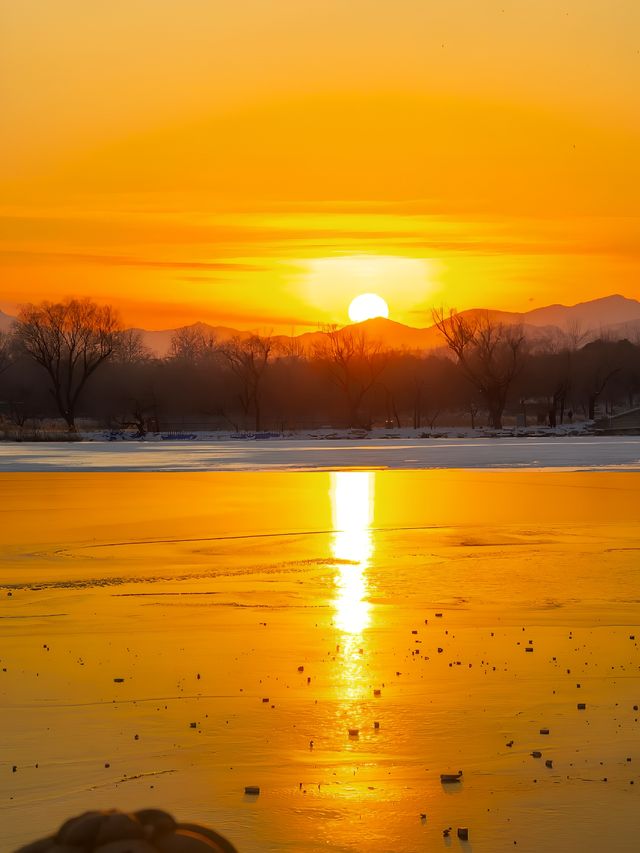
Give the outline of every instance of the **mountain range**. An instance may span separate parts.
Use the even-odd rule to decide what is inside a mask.
[[[461,316],[472,318],[477,315],[487,313],[491,319],[506,325],[521,325],[526,336],[532,342],[557,339],[567,334],[573,335],[583,343],[598,337],[605,336],[615,338],[640,337],[640,301],[619,295],[612,295],[570,306],[555,304],[520,313],[481,309],[471,309],[460,312]],[[369,340],[381,342],[387,349],[432,350],[442,346],[442,336],[435,325],[419,328],[411,327],[390,319],[377,318],[343,327],[344,331],[360,328]],[[145,344],[155,355],[164,356],[168,354],[175,329],[152,331],[139,329]],[[302,350],[308,351],[325,338],[326,332],[319,330],[294,336],[274,335],[276,342],[285,343],[295,341]],[[255,332],[241,331],[228,327],[199,323],[194,325],[221,343],[235,336],[246,338]]]
[[[525,312],[510,312],[482,309],[470,309],[459,314],[471,319],[480,314],[487,314],[492,320],[508,325],[520,325],[527,338],[533,343],[558,339],[570,334],[578,344],[603,336],[613,339],[629,338],[640,341],[640,301],[617,294],[568,306],[555,304]],[[422,328],[414,328],[389,319],[375,318],[361,323],[344,327],[338,332],[343,334],[354,327],[360,329],[370,341],[379,341],[386,349],[431,350],[442,346],[442,338],[435,324]],[[156,356],[163,357],[169,353],[175,328],[161,330],[134,329],[140,333],[145,346]],[[197,323],[192,325],[221,343],[235,337],[245,338],[255,333],[251,330],[239,330],[229,327]],[[319,330],[294,336],[274,335],[275,341],[282,344],[294,342],[301,350],[308,351],[325,338],[326,332]],[[0,311],[0,331],[8,331],[15,317]]]

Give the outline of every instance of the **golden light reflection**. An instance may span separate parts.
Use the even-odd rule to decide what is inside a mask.
[[[332,544],[332,554],[338,563],[336,580],[337,592],[335,603],[337,628],[350,635],[360,635],[370,622],[370,606],[367,600],[367,571],[373,551],[371,524],[373,518],[374,474],[370,472],[343,471],[331,473],[331,503],[334,532]]]
[[[338,641],[341,665],[340,674],[336,688],[347,705],[342,705],[339,712],[342,724],[347,723],[347,728],[358,728],[362,722],[353,703],[359,703],[367,689],[363,656],[365,651],[363,633],[370,623],[370,604],[368,600],[368,570],[374,549],[371,528],[374,504],[374,472],[346,471],[331,473],[330,497],[334,532],[331,546],[336,565],[334,610],[334,623],[339,632]]]

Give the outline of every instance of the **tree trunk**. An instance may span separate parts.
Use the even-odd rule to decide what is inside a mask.
[[[400,429],[401,427],[401,423],[394,396],[390,394],[390,406],[397,428]]]
[[[487,403],[489,415],[490,426],[495,429],[502,429],[502,416],[504,409],[504,403],[497,395],[487,394]]]
[[[69,433],[76,433],[77,431],[74,414],[72,411],[66,410],[62,414],[67,426]]]
[[[413,424],[414,429],[420,428],[421,424],[421,391],[419,388],[415,394],[414,401]]]
[[[346,393],[347,403],[348,426],[351,428],[361,428],[359,413],[360,406],[362,402],[363,394],[357,392],[354,394],[350,388]]]

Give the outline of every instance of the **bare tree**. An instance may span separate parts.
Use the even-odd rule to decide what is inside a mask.
[[[596,406],[601,396],[613,378],[620,374],[623,364],[623,355],[620,351],[619,347],[606,341],[597,340],[588,344],[580,350],[580,360],[578,369],[583,391],[587,404],[587,417],[591,420],[595,419],[596,413]]]
[[[436,402],[434,411],[434,397],[432,384],[428,381],[429,373],[428,362],[422,357],[411,356],[408,361],[407,370],[407,378],[409,382],[409,394],[412,411],[412,424],[414,429],[421,429],[423,418],[433,426],[441,408],[441,403]]]
[[[146,361],[151,358],[151,350],[144,344],[142,332],[136,329],[127,329],[117,333],[114,342],[113,361],[119,364],[131,366]]]
[[[470,418],[471,429],[475,430],[476,426],[476,420],[478,413],[478,406],[476,400],[470,399],[468,406]]]
[[[343,392],[347,407],[348,424],[353,427],[361,427],[361,407],[366,395],[385,369],[389,356],[383,351],[380,343],[368,340],[362,330],[340,329],[333,327],[326,331],[324,341],[316,346],[314,355],[325,367],[332,382]]]
[[[259,431],[262,426],[262,396],[264,375],[269,365],[272,354],[273,344],[271,336],[253,335],[243,340],[239,336],[234,337],[220,347],[219,352],[228,367],[239,381],[240,389],[238,396],[244,415],[248,416],[253,409],[255,430]]]
[[[50,384],[50,392],[54,398],[58,410],[72,433],[76,431],[75,419],[78,401],[88,381],[100,365],[112,355],[120,329],[118,318],[110,306],[100,306],[89,300],[68,299],[58,303],[45,302],[24,305],[20,308],[15,328],[15,336],[20,348],[47,372]]]
[[[602,393],[611,379],[619,372],[619,368],[613,368],[608,370],[603,367],[599,367],[595,375],[591,376],[591,383],[588,389],[588,410],[587,415],[590,420],[595,420],[595,415],[596,405]]]
[[[215,336],[209,332],[200,324],[178,328],[172,335],[170,347],[170,357],[194,364],[201,362],[216,353],[217,347]]]
[[[299,362],[303,360],[307,357],[307,353],[305,347],[300,338],[292,336],[282,338],[278,341],[276,349],[278,354],[290,362]]]
[[[575,319],[566,323],[565,330],[558,333],[557,338],[547,338],[543,346],[538,346],[536,354],[545,362],[544,376],[545,394],[548,399],[548,409],[547,416],[549,427],[556,428],[558,421],[562,426],[573,388],[575,379],[575,367],[576,355],[583,344],[593,333],[589,330],[585,330],[580,321]]]
[[[444,309],[433,311],[434,323],[442,334],[449,348],[454,354],[461,371],[481,395],[487,407],[491,426],[496,429],[502,429],[502,418],[510,386],[522,369],[525,351],[525,338],[519,326],[507,326],[493,321],[488,313],[467,317],[452,311],[445,318]]]
[[[0,331],[0,375],[10,367],[12,360],[12,354],[11,341],[10,337],[6,332]]]
[[[575,318],[566,322],[565,333],[569,352],[576,352],[587,340],[593,334],[590,330],[583,327],[579,319]]]

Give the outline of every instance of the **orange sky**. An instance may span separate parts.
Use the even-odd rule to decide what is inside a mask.
[[[159,328],[200,320],[281,331],[346,320],[348,303],[358,292],[375,290],[387,299],[394,320],[428,326],[432,305],[524,310],[553,302],[571,303],[615,292],[640,299],[640,43],[640,4],[635,0],[391,0],[103,0],[22,0],[1,5],[0,94],[3,118],[0,140],[1,308],[12,313],[19,302],[83,294],[117,305],[127,323]]]

